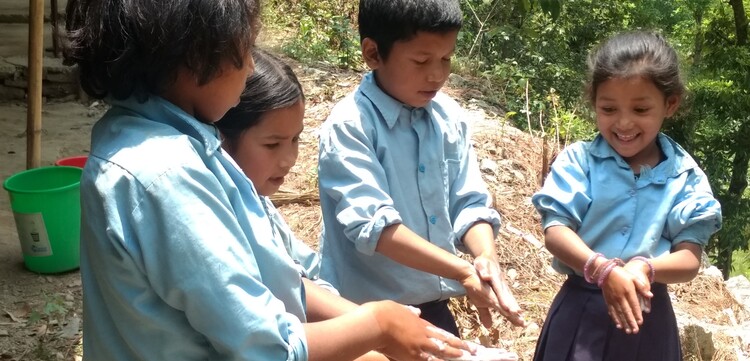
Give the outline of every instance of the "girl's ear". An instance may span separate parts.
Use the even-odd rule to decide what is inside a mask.
[[[361,49],[364,60],[367,65],[371,70],[375,70],[379,68],[382,63],[381,58],[378,51],[377,43],[373,39],[369,38],[362,39]]]
[[[672,116],[677,110],[678,109],[681,102],[681,97],[677,95],[670,95],[666,100],[666,109],[667,113],[666,116],[667,118]]]

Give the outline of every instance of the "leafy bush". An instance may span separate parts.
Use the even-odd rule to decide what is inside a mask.
[[[319,1],[307,0],[287,1],[279,0],[266,2],[266,19],[276,20],[276,25],[296,27],[296,35],[287,43],[282,48],[287,55],[301,61],[319,61],[343,68],[361,68],[362,64],[360,53],[359,38],[353,24],[356,19],[358,0],[325,0]]]

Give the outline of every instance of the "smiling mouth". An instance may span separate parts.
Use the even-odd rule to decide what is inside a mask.
[[[627,134],[614,133],[618,140],[625,142],[629,142],[633,140],[639,136],[640,135],[639,133],[631,134]]]

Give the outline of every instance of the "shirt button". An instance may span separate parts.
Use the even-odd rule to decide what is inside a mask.
[[[424,173],[426,168],[424,165],[425,164],[419,164],[418,168],[419,172]]]
[[[636,191],[634,190],[630,190],[629,193],[630,197],[634,197],[636,195]]]
[[[621,233],[623,234],[621,235],[626,235],[628,231],[628,227],[626,226],[627,227],[623,227]]]
[[[437,217],[433,215],[434,216],[430,216],[429,220],[431,224],[436,224],[437,218]]]

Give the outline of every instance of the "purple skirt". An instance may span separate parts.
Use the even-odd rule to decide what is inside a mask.
[[[616,327],[607,312],[607,307],[600,289],[578,276],[569,276],[553,301],[538,340],[534,360],[539,361],[637,361],[681,361],[682,358],[678,328],[666,285],[655,283],[650,286],[653,295],[651,313],[644,313],[644,321],[638,333],[629,335]]]

